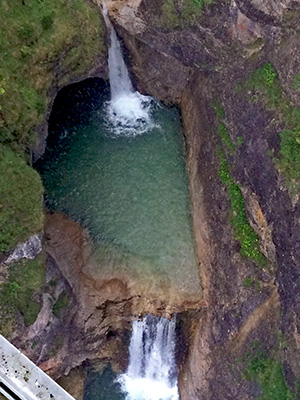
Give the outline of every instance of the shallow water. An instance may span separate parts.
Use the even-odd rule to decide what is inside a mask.
[[[117,268],[124,260],[136,270],[141,269],[148,273],[165,275],[180,288],[189,292],[199,292],[200,288],[192,230],[188,186],[184,155],[184,147],[179,110],[166,107],[153,100],[150,115],[152,128],[138,135],[121,135],[109,125],[106,112],[108,97],[108,92],[91,80],[64,91],[54,107],[50,122],[50,138],[45,156],[38,166],[42,175],[46,191],[46,201],[48,206],[55,211],[63,211],[86,227],[98,247],[99,260],[110,260],[111,268]]]

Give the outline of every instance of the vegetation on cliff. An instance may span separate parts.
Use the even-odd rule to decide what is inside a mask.
[[[228,163],[224,151],[219,147],[218,154],[220,162],[219,175],[222,181],[222,183],[226,185],[231,203],[230,218],[230,222],[233,226],[234,238],[240,242],[241,246],[240,254],[245,257],[248,257],[252,259],[260,266],[266,265],[266,259],[260,250],[258,237],[256,233],[250,225],[247,219],[245,211],[245,202],[241,190],[240,185],[235,183],[230,174]]]
[[[249,223],[246,216],[245,207],[245,202],[241,190],[240,185],[235,182],[230,173],[230,170],[225,151],[219,145],[218,150],[218,155],[220,163],[219,172],[219,176],[222,182],[227,188],[231,204],[230,217],[230,222],[233,227],[234,238],[240,242],[241,247],[240,254],[244,257],[248,257],[252,259],[260,266],[266,265],[266,259],[260,250],[258,236]],[[235,146],[232,142],[226,126],[223,122],[225,117],[224,111],[219,102],[211,105],[214,109],[219,123],[218,126],[218,132],[225,149],[229,154],[233,154],[235,151]],[[238,147],[241,143],[241,139],[239,136],[237,143]]]
[[[9,0],[3,0],[0,4],[0,104],[0,142],[10,144],[19,151],[26,151],[36,138],[35,129],[44,119],[53,86],[65,83],[86,71],[92,64],[96,57],[103,49],[101,21],[98,12],[83,0],[75,0],[71,2],[63,0]]]
[[[37,173],[28,166],[17,154],[21,155],[28,161],[28,154],[37,137],[37,128],[46,119],[46,112],[51,99],[58,87],[81,75],[87,71],[104,48],[102,37],[103,31],[99,12],[84,0],[75,0],[71,2],[63,0],[2,0],[0,6],[0,150],[0,253],[8,251],[19,241],[42,229],[42,185]]]
[[[23,158],[15,153],[9,148],[0,144],[0,253],[8,251],[18,243],[23,241],[31,235],[41,230],[43,226],[43,206],[42,201],[43,187],[38,173],[29,166],[28,166]]]
[[[17,243],[23,241],[43,228],[43,185],[37,172],[28,165],[30,151],[36,141],[39,127],[45,120],[51,99],[59,88],[87,72],[96,59],[104,50],[102,21],[98,11],[89,3],[84,0],[1,0],[0,5],[0,255],[14,248]],[[33,324],[40,310],[40,296],[45,274],[45,260],[43,255],[34,260],[23,260],[14,264],[8,268],[8,277],[0,286],[0,333],[9,337],[22,315],[25,325]]]
[[[293,105],[292,103],[283,93],[278,75],[275,69],[270,63],[266,63],[265,65],[255,70],[247,81],[247,88],[251,90],[254,101],[263,101],[267,108],[275,112],[277,118],[281,119],[285,127],[280,134],[281,140],[280,157],[273,159],[279,169],[286,177],[288,185],[295,189],[299,188],[300,170],[300,108]],[[294,84],[297,87],[298,78],[296,73]]]
[[[197,18],[201,17],[206,6],[208,6],[221,0],[183,0],[180,7],[176,7],[174,0],[165,0],[163,4],[162,11],[162,22],[163,26],[170,28],[175,28],[185,23],[192,24],[197,20]]]
[[[275,354],[267,356],[267,353],[260,342],[253,342],[250,351],[242,358],[239,361],[243,363],[245,369],[244,372],[244,378],[250,381],[256,381],[259,385],[261,394],[258,397],[259,400],[296,400],[297,395],[292,393],[286,384],[284,377],[282,365],[278,356],[278,349],[275,349]]]
[[[43,253],[33,260],[22,260],[13,264],[8,271],[8,278],[5,283],[0,284],[0,333],[7,337],[12,333],[15,328],[19,317],[22,316],[26,325],[34,323],[41,308],[40,299],[41,290],[45,277],[45,258]]]

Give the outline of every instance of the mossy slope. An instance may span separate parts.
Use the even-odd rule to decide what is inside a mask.
[[[35,260],[22,260],[14,264],[10,267],[8,272],[9,276],[5,283],[0,284],[0,333],[8,338],[15,328],[19,314],[23,317],[25,325],[29,325],[34,323],[41,308],[40,301],[41,290],[45,277],[45,259],[44,255],[39,255]]]
[[[38,173],[29,166],[21,156],[16,154],[6,146],[0,145],[0,254],[13,248],[19,242],[23,241],[31,235],[41,230],[43,225],[43,206],[42,201],[43,187]]]
[[[102,25],[98,11],[83,0],[1,0],[0,6],[0,142],[9,143],[19,150],[25,151],[35,141],[35,127],[44,120],[46,110],[50,100],[50,93],[54,85],[65,83],[85,72],[104,48],[102,37]]]

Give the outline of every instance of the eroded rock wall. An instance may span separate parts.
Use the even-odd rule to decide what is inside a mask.
[[[282,115],[266,103],[258,90],[249,89],[246,82],[254,71],[269,62],[275,67],[283,95],[289,98],[295,108],[300,106],[300,92],[295,85],[295,77],[299,72],[299,1],[215,1],[195,15],[188,13],[184,1],[113,1],[109,2],[109,10],[125,46],[133,78],[139,90],[181,108],[185,134],[194,228],[204,300],[195,304],[170,305],[166,299],[158,301],[131,290],[133,284],[117,277],[106,279],[91,277],[86,268],[91,252],[88,239],[83,230],[63,215],[49,215],[46,227],[46,248],[49,258],[43,308],[35,324],[14,340],[29,356],[56,378],[88,359],[111,361],[117,369],[125,369],[127,362],[126,349],[131,316],[150,311],[161,316],[195,307],[200,312],[188,313],[182,323],[183,336],[189,341],[186,357],[180,360],[180,391],[182,400],[254,399],[267,390],[271,399],[274,387],[263,387],[258,371],[255,376],[247,369],[258,353],[265,376],[272,374],[265,366],[276,368],[278,382],[283,376],[293,391],[299,376],[299,319],[300,315],[299,205],[297,192],[291,191],[276,160],[281,157],[281,133],[284,128]],[[257,237],[259,247],[247,253],[247,245],[237,237],[233,222],[238,216],[231,192],[235,192],[243,209],[243,221],[252,239]],[[283,380],[281,400],[288,399],[288,391]],[[112,360],[115,353],[119,354],[117,362]],[[68,302],[63,301],[63,293],[67,294]],[[259,266],[258,259],[266,260]]]
[[[281,113],[267,103],[257,88],[250,90],[247,82],[254,71],[269,63],[275,67],[281,89],[280,99],[289,98],[292,103],[288,107],[299,107],[299,91],[292,85],[299,71],[297,60],[300,46],[299,34],[299,2],[219,1],[204,9],[192,22],[184,20],[177,2],[173,2],[178,19],[172,28],[161,23],[165,10],[161,3],[144,0],[133,14],[143,22],[139,31],[134,31],[130,22],[117,10],[112,10],[111,14],[129,52],[131,67],[140,90],[181,107],[186,139],[188,166],[195,232],[205,302],[198,325],[190,333],[190,351],[180,373],[181,399],[252,399],[261,395],[276,396],[275,391],[283,399],[288,398],[290,389],[295,392],[297,380],[300,376],[298,339],[300,278],[299,241],[299,205],[297,193],[291,191],[285,175],[276,162],[282,156],[280,132],[284,129],[284,121]],[[257,235],[260,252],[266,261],[260,266],[254,253],[243,252],[244,243],[237,239],[232,222],[237,215],[229,192],[234,188],[241,193],[245,216],[249,225]],[[263,385],[258,372],[251,375],[251,361],[260,353],[269,387]],[[278,369],[277,381],[284,375],[288,388],[282,379],[276,390],[266,364]],[[227,166],[228,177],[222,177],[222,161]]]

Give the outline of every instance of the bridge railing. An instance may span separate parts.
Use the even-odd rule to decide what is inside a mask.
[[[9,400],[76,400],[39,368],[14,346],[1,335],[0,336],[0,392]]]

